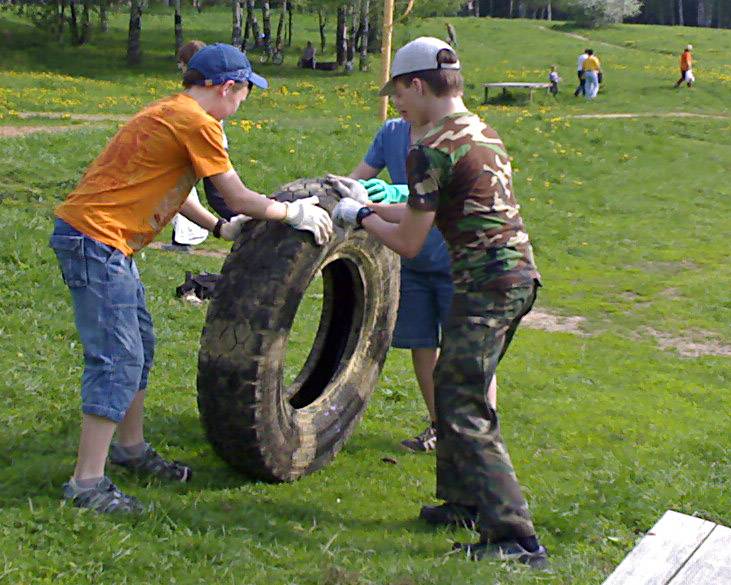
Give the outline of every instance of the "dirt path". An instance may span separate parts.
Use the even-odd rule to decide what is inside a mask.
[[[552,32],[565,35],[576,39],[584,41],[593,43],[595,45],[601,45],[624,50],[631,49],[635,49],[637,48],[619,45],[602,41],[593,40],[588,37],[576,33],[557,30],[543,26],[544,25],[538,25],[537,28],[548,32]]]
[[[567,115],[566,118],[581,119],[622,119],[659,117],[664,118],[696,118],[717,119],[726,120],[731,119],[731,116],[720,114],[710,114],[687,112],[647,112],[645,113],[611,113],[583,114]]]
[[[0,137],[17,137],[40,133],[60,133],[87,127],[85,126],[72,125],[52,126],[29,126],[0,126]]]
[[[131,118],[131,115],[115,114],[90,114],[80,113],[58,112],[21,112],[16,115],[22,119],[42,118],[51,119],[64,119],[76,121],[126,121]]]

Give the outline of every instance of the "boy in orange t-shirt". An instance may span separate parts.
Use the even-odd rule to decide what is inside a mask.
[[[125,495],[105,476],[105,463],[108,453],[112,464],[172,481],[190,481],[190,467],[163,459],[143,438],[143,404],[155,343],[151,319],[133,255],[149,243],[178,211],[219,238],[234,240],[249,217],[285,222],[296,229],[312,232],[318,245],[328,240],[333,230],[329,214],[317,205],[316,197],[283,204],[246,188],[234,170],[224,147],[220,121],[235,113],[254,87],[267,88],[267,81],[253,72],[247,57],[232,45],[218,44],[201,49],[191,60],[183,79],[185,91],[148,106],[122,127],[87,170],[77,187],[55,211],[56,221],[50,243],[58,259],[63,278],[71,292],[77,328],[84,348],[85,367],[82,382],[82,426],[77,462],[72,478],[64,485],[63,496],[77,506],[104,512],[140,512],[143,508],[136,498]],[[194,183],[208,176],[237,216],[228,221],[219,219],[188,197]],[[110,444],[115,431],[119,443]]]
[[[675,87],[678,88],[684,82],[686,82],[688,87],[692,87],[694,79],[692,72],[692,45],[687,45],[680,58],[680,79],[676,82]]]

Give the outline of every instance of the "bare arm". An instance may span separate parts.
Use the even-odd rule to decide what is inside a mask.
[[[202,206],[197,197],[192,197],[190,194],[179,211],[184,217],[203,228],[212,231],[217,223],[217,218],[204,207]]]
[[[236,213],[245,214],[257,219],[282,221],[288,212],[285,204],[269,198],[247,188],[234,170],[230,171],[210,177],[211,183],[222,193],[225,203]]]
[[[397,224],[403,220],[407,206],[405,203],[397,204],[389,204],[371,203],[369,206],[373,209],[380,218],[387,222]]]
[[[374,178],[380,173],[381,169],[379,169],[372,167],[363,161],[361,161],[357,167],[353,170],[349,176],[354,179],[358,180],[359,179],[367,180],[368,179]]]
[[[390,223],[384,220],[377,214],[370,215],[363,220],[362,224],[365,229],[385,245],[402,256],[409,258],[415,257],[422,248],[434,221],[435,212],[417,211],[404,205],[402,220],[398,223]]]

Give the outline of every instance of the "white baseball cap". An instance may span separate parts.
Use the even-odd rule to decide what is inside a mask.
[[[395,90],[394,78],[401,75],[418,71],[443,69],[460,70],[460,62],[439,64],[437,58],[438,53],[444,49],[454,52],[453,48],[448,43],[433,37],[420,37],[405,45],[396,52],[391,70],[391,80],[384,85],[378,95],[385,96],[393,94]]]
[[[686,47],[686,50],[691,51],[693,50],[693,46],[692,44],[688,44]]]

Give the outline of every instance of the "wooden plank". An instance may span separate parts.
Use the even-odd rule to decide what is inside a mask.
[[[731,584],[731,529],[721,525],[717,525],[706,540],[674,578],[670,581],[670,585],[726,585]]]
[[[715,527],[714,523],[668,510],[602,585],[667,585],[669,581],[681,568],[708,536]]]

